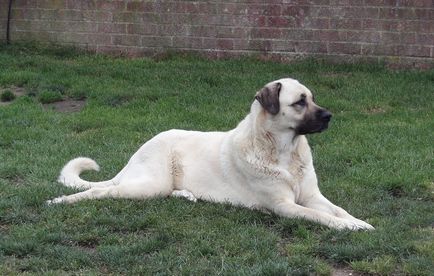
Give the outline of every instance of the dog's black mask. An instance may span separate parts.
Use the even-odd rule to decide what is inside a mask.
[[[330,112],[325,109],[321,108],[318,108],[317,110],[309,114],[306,114],[305,119],[299,124],[295,130],[297,135],[301,135],[314,133],[321,132],[327,129],[328,128],[328,124],[331,119],[332,115]]]

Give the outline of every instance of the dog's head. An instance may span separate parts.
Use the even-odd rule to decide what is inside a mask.
[[[269,114],[272,120],[278,128],[294,130],[296,134],[300,135],[305,134],[320,132],[327,128],[332,115],[328,110],[317,105],[310,90],[296,80],[288,78],[270,82],[265,86],[256,94],[255,98],[261,105],[265,112]]]

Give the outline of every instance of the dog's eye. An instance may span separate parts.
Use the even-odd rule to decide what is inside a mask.
[[[306,100],[303,98],[298,101],[292,104],[292,106],[298,106],[302,107],[306,106]]]

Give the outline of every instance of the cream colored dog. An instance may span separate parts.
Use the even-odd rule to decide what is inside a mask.
[[[216,202],[226,202],[251,208],[266,209],[288,218],[304,218],[337,229],[374,229],[371,225],[350,215],[343,209],[333,204],[320,193],[309,147],[305,134],[320,132],[326,129],[332,114],[314,103],[311,91],[297,81],[287,78],[269,83],[257,93],[249,114],[239,124],[235,129],[227,132],[205,132],[178,130],[170,130],[159,134],[144,144],[131,158],[128,163],[112,180],[100,182],[88,182],[78,176],[83,170],[99,170],[98,165],[91,159],[82,157],[71,160],[62,170],[58,181],[67,186],[80,188],[88,190],[74,194],[53,199],[47,203],[72,203],[85,199],[96,199],[109,197],[139,199],[161,196],[184,196],[192,200],[199,199]]]

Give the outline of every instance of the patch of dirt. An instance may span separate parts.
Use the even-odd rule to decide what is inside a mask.
[[[333,267],[331,274],[333,276],[361,276],[362,274],[355,271],[348,267],[340,266],[338,267]]]
[[[65,100],[48,104],[43,104],[43,105],[45,109],[50,109],[58,112],[67,113],[77,112],[81,111],[84,107],[86,102],[84,101],[86,100],[81,100],[65,99]]]
[[[4,224],[0,224],[0,232],[7,233],[9,231],[10,227],[9,225]]]
[[[44,109],[50,109],[58,112],[67,113],[77,112],[81,111],[84,107],[86,102],[84,101],[86,100],[75,100],[67,98],[61,101],[48,104],[43,104]],[[0,94],[1,94],[5,91],[9,90],[10,91],[15,95],[15,99],[11,101],[5,101],[7,102],[0,101],[0,106],[5,106],[11,104],[17,98],[26,95],[26,93],[25,88],[21,87],[13,86],[8,87],[0,88]]]
[[[25,92],[25,88],[21,87],[13,86],[9,86],[11,87],[0,88],[0,95],[5,91],[9,90],[10,91],[14,94],[16,98],[17,98],[26,94]],[[5,106],[11,104],[14,100],[10,101],[5,101],[7,102],[0,101],[0,106]]]

